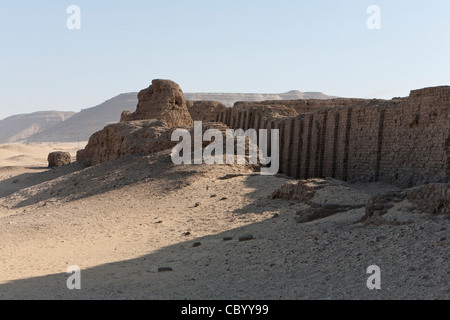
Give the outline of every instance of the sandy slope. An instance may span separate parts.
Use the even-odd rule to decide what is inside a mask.
[[[449,217],[435,217],[416,212],[409,213],[404,210],[408,203],[400,203],[388,213],[387,218],[409,223],[402,225],[365,225],[358,222],[364,214],[364,207],[305,224],[296,223],[296,212],[305,205],[296,202],[270,199],[270,195],[287,180],[282,177],[267,177],[252,175],[250,169],[242,166],[174,166],[167,152],[146,156],[129,157],[91,168],[82,168],[76,164],[53,170],[44,169],[46,153],[55,149],[74,151],[73,146],[0,146],[0,299],[19,298],[73,299],[90,298],[127,299],[145,298],[156,299],[383,299],[401,298],[420,299],[450,299],[450,265],[449,261],[450,221]],[[82,291],[69,291],[66,286],[67,266],[78,265],[82,270]],[[382,291],[367,290],[367,267],[375,263],[382,269]],[[360,197],[368,197],[377,192],[392,190],[392,186],[372,184],[353,186],[350,192]],[[256,239],[244,242],[238,241],[239,237],[251,233]],[[173,272],[158,272],[159,267],[171,267]],[[233,237],[232,241],[224,241],[223,237]],[[193,247],[195,242],[201,242],[201,246]]]
[[[30,145],[20,144],[6,144],[0,145],[0,168],[9,167],[27,167],[25,166],[34,167],[46,167],[48,164],[47,157],[50,152],[57,151],[61,151],[70,152],[74,158],[76,153],[76,151],[84,147],[86,143],[80,142],[82,143],[62,144],[55,145],[50,143],[44,144],[34,144]]]

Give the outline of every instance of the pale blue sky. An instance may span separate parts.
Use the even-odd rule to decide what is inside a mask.
[[[290,90],[321,91],[327,94],[350,97],[383,98],[409,95],[409,90],[430,86],[450,84],[450,1],[380,0],[280,0],[276,1],[254,0],[224,1],[200,0],[130,1],[71,0],[11,1],[0,0],[0,119],[14,114],[46,110],[70,110],[75,111],[96,105],[120,93],[137,91],[150,85],[152,79],[159,78],[171,79],[179,83],[185,92],[285,92]],[[67,30],[66,23],[68,16],[66,10],[69,5],[78,5],[81,9],[81,30]],[[381,30],[368,30],[365,23],[369,16],[366,12],[369,5],[378,5],[381,9]]]

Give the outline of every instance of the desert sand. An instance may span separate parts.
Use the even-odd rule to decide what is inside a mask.
[[[406,209],[412,205],[406,201],[396,205],[385,215],[386,223],[379,225],[361,223],[365,208],[354,209],[307,223],[298,223],[297,214],[306,205],[295,201],[272,199],[271,194],[290,179],[284,176],[260,176],[245,166],[174,166],[167,151],[145,156],[129,156],[86,169],[77,163],[50,170],[46,161],[48,153],[56,150],[69,152],[74,156],[84,145],[0,145],[0,299],[415,299],[450,299],[450,217],[436,216]],[[348,185],[347,198],[367,199],[374,194],[396,190],[395,186],[376,183]],[[382,290],[368,290],[367,285],[367,268],[373,264],[381,268]],[[68,278],[67,267],[77,265],[81,270],[81,290],[68,290],[66,283]],[[325,188],[317,195],[318,199],[333,198],[334,190]],[[241,236],[252,235],[254,240],[238,241]],[[158,272],[158,268],[172,268],[170,272]]]

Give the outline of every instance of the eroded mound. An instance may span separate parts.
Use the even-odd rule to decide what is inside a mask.
[[[387,223],[396,223],[394,220],[390,221],[387,215],[390,210],[400,203],[406,204],[401,208],[397,208],[397,211],[414,212],[422,212],[435,215],[441,215],[450,214],[450,184],[430,184],[417,187],[403,191],[387,193],[374,196],[368,201],[362,221],[378,224]]]
[[[370,193],[359,190],[345,182],[333,179],[309,179],[311,180],[292,181],[288,181],[279,189],[272,194],[272,199],[281,199],[299,202],[306,205],[304,209],[297,211],[298,222],[306,222],[324,218],[337,213],[365,207],[366,203],[371,197]]]
[[[71,157],[70,153],[66,152],[56,151],[58,152],[53,152],[49,154],[48,158],[49,168],[53,168],[58,167],[72,163],[71,162]]]
[[[364,208],[366,215],[359,221],[364,223],[401,225],[410,222],[409,216],[403,213],[426,213],[436,215],[450,214],[450,184],[432,184],[416,187],[411,189],[401,190],[396,187],[384,184],[353,184],[333,179],[309,179],[311,180],[288,181],[272,194],[272,199],[283,199],[297,203],[301,209],[297,211],[298,221],[303,223],[327,217],[339,213]]]
[[[96,165],[108,161],[117,159],[127,155],[138,154],[148,154],[171,148],[176,144],[171,141],[171,136],[175,128],[168,128],[163,121],[153,120],[143,120],[137,121],[123,122],[109,125],[102,130],[92,135],[86,148],[77,154],[77,161],[83,162],[87,165]]]
[[[158,186],[164,185],[164,191],[171,191],[178,190],[195,182],[199,177],[212,172],[216,176],[252,174],[253,168],[247,165],[173,165],[169,149],[149,155],[130,155],[92,167],[84,168],[77,163],[37,174],[27,183],[26,179],[20,182],[24,186],[19,190],[0,199],[0,205],[7,208],[19,208],[36,205],[45,206],[62,201],[72,201],[101,194],[133,184],[140,183],[145,183],[147,187],[153,183]]]
[[[122,115],[121,122],[126,121],[146,120],[151,119],[161,120],[165,121],[168,127],[187,126],[192,126],[193,123],[192,118],[187,108],[184,95],[179,85],[172,81],[168,80],[162,80],[158,79],[152,81],[152,85],[148,88],[141,91],[138,95],[139,102],[135,113],[130,113],[129,111],[125,111]]]
[[[226,110],[226,106],[220,102],[214,101],[187,101],[187,106],[191,116],[194,121],[215,121],[218,114]]]

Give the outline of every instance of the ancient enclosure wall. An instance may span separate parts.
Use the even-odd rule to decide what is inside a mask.
[[[220,102],[214,101],[191,101],[187,100],[186,103],[187,108],[191,116],[193,121],[214,121],[219,113],[226,110],[226,106]]]
[[[237,103],[234,108],[230,108],[219,114],[216,120],[224,123],[233,128],[280,129],[280,173],[296,178],[303,179],[317,177],[331,177],[346,181],[358,180],[365,181],[381,181],[409,187],[422,183],[447,180],[450,175],[450,87],[436,87],[413,91],[408,98],[389,100],[363,100],[359,99],[307,100],[291,102],[287,105],[294,108],[299,114],[298,116],[279,115],[275,118],[262,117],[257,106],[268,105],[275,102],[253,104]],[[307,106],[312,106],[315,111],[307,113]]]
[[[237,102],[233,105],[235,109],[258,107],[270,105],[275,106],[283,106],[293,108],[299,114],[308,113],[329,108],[341,106],[348,106],[361,104],[366,102],[367,100],[362,99],[340,98],[334,99],[313,99],[291,100],[270,100],[258,102],[249,101]]]

